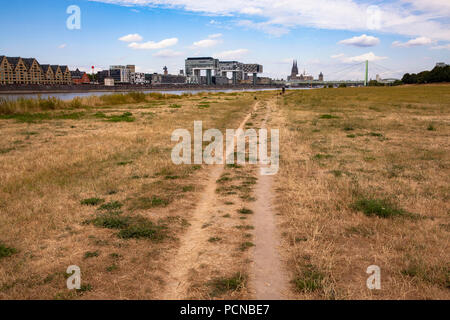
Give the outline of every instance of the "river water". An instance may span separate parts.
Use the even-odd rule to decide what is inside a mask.
[[[73,99],[77,97],[100,96],[104,95],[122,93],[120,92],[111,91],[95,92],[81,92],[59,93],[39,93],[41,94],[34,93],[30,94],[26,93],[8,94],[4,94],[0,93],[0,99],[5,98],[9,100],[16,100],[20,98],[38,98],[39,96],[44,99],[51,97],[55,97],[65,101]],[[160,93],[180,95],[182,94],[189,93],[194,94],[202,92],[211,92],[216,93],[221,92],[225,93],[240,92],[248,92],[267,91],[276,90],[281,91],[281,89],[277,89],[273,88],[270,89],[264,88],[260,89],[225,89],[203,90],[142,90],[142,92],[147,93],[155,92]],[[294,88],[292,89],[286,89],[289,90],[307,90],[311,88]]]

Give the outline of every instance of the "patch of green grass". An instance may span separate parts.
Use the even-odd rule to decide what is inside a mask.
[[[123,239],[149,239],[155,241],[159,241],[165,238],[165,226],[156,225],[149,220],[145,218],[137,216],[138,217],[125,217],[109,213],[98,216],[95,219],[85,222],[90,223],[97,227],[120,230],[117,236]]]
[[[115,264],[113,264],[109,266],[106,268],[107,273],[108,272],[112,272],[118,270],[118,266]]]
[[[133,161],[120,161],[122,162],[118,162],[117,165],[120,166],[125,166],[133,163]]]
[[[230,214],[226,214],[221,217],[225,218],[229,218],[232,216]]]
[[[145,219],[138,219],[140,220],[135,222],[124,229],[120,230],[118,236],[123,239],[149,239],[153,241],[159,241],[165,238],[165,234],[163,231],[165,228],[153,224],[152,222]]]
[[[85,113],[83,112],[77,112],[73,113],[24,113],[16,114],[0,115],[0,119],[13,119],[19,122],[30,123],[40,122],[46,120],[78,120],[84,117]]]
[[[96,198],[87,198],[89,199],[85,199],[80,202],[82,204],[80,205],[92,206],[96,206],[101,204],[104,203],[105,200],[104,199]]]
[[[125,228],[129,225],[130,221],[130,218],[128,217],[121,216],[109,214],[103,214],[98,216],[92,220],[85,222],[92,224],[97,227],[105,228],[110,229],[120,229]]]
[[[383,137],[383,134],[374,132],[371,132],[367,135],[371,136],[376,137]]]
[[[180,176],[174,175],[166,175],[164,178],[167,180],[175,180],[180,179]]]
[[[417,257],[409,257],[406,267],[400,271],[400,274],[419,280],[425,281],[429,283],[437,285],[443,288],[450,289],[450,269],[448,264],[435,265],[431,265],[424,263],[424,261]]]
[[[318,118],[323,119],[337,119],[340,117],[328,114],[323,114],[325,115],[322,115]]]
[[[351,126],[345,126],[344,129],[344,131],[352,131],[355,129]]]
[[[99,210],[106,211],[110,211],[117,210],[121,209],[123,205],[121,202],[117,201],[113,201],[102,205],[97,209]]]
[[[342,171],[338,170],[333,170],[329,172],[334,175],[336,177],[342,177],[343,173]]]
[[[254,226],[244,225],[238,225],[240,226],[235,226],[236,229],[245,230],[254,230]]]
[[[332,155],[326,154],[317,154],[312,158],[315,160],[329,159],[333,157]]]
[[[427,128],[428,131],[434,131],[437,129],[432,125],[434,124],[429,124],[429,126]]]
[[[397,207],[396,205],[389,201],[384,199],[378,199],[362,198],[353,203],[352,208],[363,213],[368,216],[376,216],[382,218],[387,218],[400,217],[405,216],[410,217],[414,216],[412,214],[404,210]]]
[[[133,122],[136,120],[130,112],[126,112],[121,115],[114,115],[107,117],[107,120],[105,121],[112,122]]]
[[[253,211],[249,209],[245,208],[242,208],[238,210],[238,213],[247,215],[252,214],[253,214]]]
[[[211,280],[208,284],[212,289],[210,293],[211,297],[215,297],[231,292],[235,292],[241,290],[245,285],[246,281],[246,277],[241,273],[237,273],[229,278],[218,278]]]
[[[10,148],[0,148],[0,154],[5,154],[10,152],[14,150],[16,150],[16,148],[12,147],[8,147]]]
[[[169,108],[178,109],[182,107],[181,105],[177,104],[173,104],[169,106]]]
[[[227,168],[231,168],[238,169],[242,168],[242,166],[237,164],[227,164]]]
[[[240,251],[245,251],[249,249],[250,248],[256,246],[251,242],[245,242],[241,244],[239,248]]]
[[[223,176],[215,182],[220,183],[222,183],[232,181],[232,178],[231,178],[227,176]]]
[[[4,244],[0,243],[0,259],[7,257],[13,256],[12,255],[17,253],[17,250],[15,248],[7,247]]]
[[[348,134],[347,137],[350,138],[356,138],[356,135],[354,134]]]
[[[26,131],[21,133],[23,135],[30,136],[37,135],[40,133],[36,132],[30,131]]]
[[[165,199],[155,196],[151,197],[142,197],[134,199],[132,205],[133,209],[138,209],[145,210],[158,207],[165,207],[171,202],[167,199]]]
[[[189,185],[187,186],[183,186],[182,188],[182,192],[186,193],[187,192],[191,192],[195,190],[195,187],[193,185]]]
[[[223,204],[228,205],[233,205],[234,203],[235,202],[227,201]]]
[[[314,266],[309,264],[304,267],[302,271],[293,281],[296,291],[304,293],[313,292],[319,290],[323,288],[324,275]]]
[[[208,241],[212,243],[221,241],[222,239],[219,237],[210,237]]]
[[[78,292],[76,293],[81,293],[88,292],[93,290],[92,286],[89,284],[82,284],[79,289],[75,290]]]
[[[120,254],[116,253],[111,253],[109,256],[113,259],[120,259],[122,256]]]
[[[96,118],[102,118],[100,119],[107,118],[106,114],[102,112],[96,112],[93,116]]]
[[[204,102],[202,103],[197,106],[199,109],[203,109],[210,108],[210,104]]]
[[[99,256],[99,252],[97,251],[93,252],[86,252],[84,255],[84,259],[88,259],[90,258],[97,257]]]

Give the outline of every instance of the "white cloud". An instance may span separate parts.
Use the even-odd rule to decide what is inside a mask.
[[[334,59],[339,59],[341,62],[346,63],[354,63],[363,62],[367,60],[370,61],[375,61],[387,59],[387,57],[377,56],[372,52],[368,52],[370,53],[363,54],[358,56],[348,57],[343,54],[341,54],[330,56]]]
[[[126,42],[139,42],[143,40],[143,37],[138,34],[131,34],[124,36],[118,39],[121,41]]]
[[[450,2],[445,0],[404,0],[402,1],[412,5],[414,9],[415,9],[432,14],[439,16],[444,16],[450,14]]]
[[[143,6],[160,7],[172,9],[181,9],[186,11],[212,15],[232,16],[247,15],[255,16],[255,20],[239,25],[254,28],[273,35],[281,35],[294,28],[301,27],[309,27],[322,29],[359,31],[370,30],[372,15],[367,9],[373,1],[365,0],[317,0],[313,1],[307,0],[247,0],[243,9],[242,0],[101,0],[90,0],[93,1],[102,2],[126,6]],[[450,40],[450,30],[448,18],[450,11],[450,5],[448,0],[394,0],[390,1],[377,1],[380,22],[376,24],[377,31],[414,37],[426,37],[438,40]]]
[[[339,40],[339,44],[350,45],[360,47],[370,47],[378,45],[381,42],[378,38],[364,34],[360,36],[357,36],[351,38],[340,41]]]
[[[171,49],[165,49],[158,52],[153,55],[154,57],[167,58],[177,57],[183,55],[183,53],[181,52],[175,51]]]
[[[222,41],[221,39],[218,39],[222,37],[222,34],[220,33],[216,34],[213,34],[209,35],[207,39],[200,40],[196,42],[194,42],[190,48],[193,49],[208,48],[213,47],[223,42]]]
[[[212,34],[208,36],[208,38],[213,39],[219,38],[223,36],[222,35],[221,33],[216,33],[218,34]]]
[[[67,47],[67,44],[62,44],[58,46],[59,49],[63,49]]]
[[[277,26],[274,25],[267,22],[262,22],[256,23],[250,20],[239,20],[241,21],[237,21],[237,25],[240,26],[253,29],[262,31],[273,36],[274,36],[278,37],[283,35],[289,33],[289,29],[285,27]]]
[[[135,42],[131,43],[128,45],[130,48],[144,50],[150,50],[161,49],[176,45],[178,43],[178,39],[176,38],[169,38],[171,39],[166,39],[159,42],[155,42],[151,41],[142,43]]]
[[[222,51],[224,52],[217,53],[213,56],[221,59],[227,59],[225,60],[231,59],[229,60],[235,59],[239,59],[249,53],[249,50],[247,49],[235,49],[237,50]]]
[[[240,12],[241,13],[243,14],[254,15],[258,14],[259,15],[263,13],[262,10],[263,9],[252,7],[248,7],[241,9]]]
[[[193,43],[192,48],[207,48],[215,46],[221,42],[220,40],[210,39],[205,39]]]
[[[336,59],[340,58],[344,56],[344,54],[340,53],[342,54],[336,54],[331,56],[331,58]]]
[[[432,39],[425,37],[417,37],[419,38],[412,39],[406,42],[404,42],[394,41],[392,44],[393,47],[408,47],[423,46],[432,44],[434,42]]]
[[[450,44],[445,44],[447,45],[438,45],[431,48],[431,49],[436,50],[441,50],[445,49],[450,50]]]

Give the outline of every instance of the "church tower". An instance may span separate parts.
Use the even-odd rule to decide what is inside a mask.
[[[291,74],[291,78],[296,78],[299,72],[298,69],[297,60],[294,60],[292,69]]]

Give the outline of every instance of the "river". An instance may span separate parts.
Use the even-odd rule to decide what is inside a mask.
[[[55,97],[66,101],[71,100],[77,97],[100,96],[104,95],[122,93],[115,91],[105,91],[97,92],[91,91],[89,92],[78,92],[56,93],[26,93],[4,94],[0,93],[0,99],[3,98],[10,100],[16,100],[22,98],[36,98],[40,97],[44,99],[51,97]],[[216,93],[221,92],[225,93],[240,92],[249,92],[281,90],[282,89],[270,88],[263,88],[261,89],[224,89],[202,90],[190,90],[186,89],[182,90],[143,90],[140,92],[148,93],[155,92],[160,93],[180,95],[182,94],[189,93],[194,94],[202,92],[214,92]],[[289,90],[307,90],[311,88],[290,88]]]

